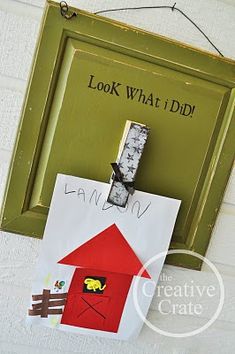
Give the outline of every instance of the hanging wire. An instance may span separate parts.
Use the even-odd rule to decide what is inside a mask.
[[[171,6],[167,5],[165,6],[148,6],[132,7],[116,8],[100,10],[93,13],[97,15],[101,14],[113,12],[130,11],[137,10],[160,9],[170,9],[173,13],[173,11],[177,11],[179,13],[191,23],[206,39],[218,53],[220,56],[225,57],[222,53],[205,33],[187,14],[177,7],[176,6],[176,2]],[[64,1],[60,1],[60,9],[61,15],[65,18],[69,20],[74,17],[77,16],[77,12],[73,12],[69,14],[69,8],[68,4]]]
[[[126,11],[137,10],[156,9],[170,9],[173,13],[173,11],[177,11],[178,12],[192,24],[206,39],[219,54],[223,57],[225,56],[222,53],[209,38],[204,32],[189,16],[176,6],[176,4],[175,2],[173,6],[147,6],[133,7],[117,8],[101,10],[94,13],[97,14],[101,14],[111,12],[115,12]]]

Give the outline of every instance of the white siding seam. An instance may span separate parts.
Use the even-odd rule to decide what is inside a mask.
[[[3,149],[0,149],[0,158],[1,162],[9,162],[9,159],[10,161],[12,155],[12,151],[7,150]]]
[[[16,342],[0,341],[0,348],[1,350],[1,345],[6,346],[4,347],[8,349],[6,350],[17,350],[20,348],[24,350],[28,350],[24,353],[28,354],[29,353],[44,354],[48,353],[53,354],[68,354],[77,353],[73,351],[62,351],[58,349],[57,348],[55,352],[53,349],[48,348],[48,349],[40,347],[40,348],[35,347],[35,345],[25,344],[18,343]],[[18,353],[14,351],[10,352],[7,351],[6,354],[15,354]],[[2,354],[4,354],[3,351]],[[29,351],[30,349],[30,353]]]
[[[4,88],[9,89],[16,91],[18,91],[24,93],[26,88],[27,82],[27,81],[22,79],[9,76],[0,74],[0,88]]]
[[[233,265],[227,264],[223,264],[223,263],[212,260],[210,256],[209,259],[214,265],[222,276],[224,276],[235,277],[235,266]],[[204,263],[203,263],[201,271],[205,273],[206,272],[211,272],[211,269]]]
[[[38,5],[34,3],[27,3],[21,0],[12,0],[10,1],[14,1],[24,5],[28,5],[27,4],[30,6],[35,7],[41,9],[43,8],[43,5],[42,4],[38,4]],[[46,0],[45,0],[45,4],[46,2]],[[57,0],[53,0],[55,1]]]
[[[210,320],[211,318],[211,316],[205,316],[199,315],[201,316],[192,315],[188,315],[178,314],[178,313],[174,315],[169,315],[167,316],[171,316],[174,318],[179,318],[187,320],[188,319],[197,319],[201,321],[202,320]],[[220,319],[220,317],[218,317],[218,319],[216,321],[217,325],[218,323],[223,324],[228,324],[232,326],[235,330],[235,320],[230,320]],[[149,308],[151,309],[148,311],[148,315],[147,318],[150,317],[154,316],[154,318],[158,318],[158,317],[162,316],[159,310]],[[196,324],[196,321],[195,322]]]
[[[235,217],[235,205],[231,203],[223,202],[221,205],[221,207],[219,213],[220,214],[234,215]]]
[[[5,12],[10,13],[24,17],[40,21],[43,12],[43,8],[38,7],[31,4],[29,4],[13,0],[1,0],[0,3],[0,10],[4,11]]]

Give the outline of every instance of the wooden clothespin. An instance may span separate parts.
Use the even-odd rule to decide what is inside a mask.
[[[112,204],[125,208],[129,195],[134,193],[134,184],[135,178],[139,164],[149,132],[149,128],[145,125],[131,121],[127,121],[125,127],[123,137],[120,144],[118,155],[116,163],[111,163],[114,171],[111,178],[112,182],[110,191],[108,197],[107,201]]]

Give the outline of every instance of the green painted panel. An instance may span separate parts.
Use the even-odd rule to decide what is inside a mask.
[[[110,162],[115,160],[126,120],[132,120],[147,124],[150,128],[150,135],[138,172],[135,187],[144,191],[181,199],[182,205],[172,239],[171,248],[183,248],[205,253],[234,158],[234,91],[235,65],[233,61],[220,58],[119,23],[77,10],[79,15],[71,20],[62,19],[57,3],[49,3],[46,12],[24,107],[3,206],[1,228],[5,230],[38,237],[42,236],[57,172],[108,182],[111,174]],[[201,262],[192,259],[175,255],[168,259],[169,263],[199,269]]]

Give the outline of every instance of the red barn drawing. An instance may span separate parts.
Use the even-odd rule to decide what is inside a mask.
[[[61,320],[62,324],[99,330],[117,333],[124,307],[132,281],[134,275],[138,274],[143,265],[116,225],[114,224],[109,227],[83,244],[58,262],[58,263],[76,267],[70,286],[66,303]],[[151,278],[145,269],[141,276],[147,278]]]

